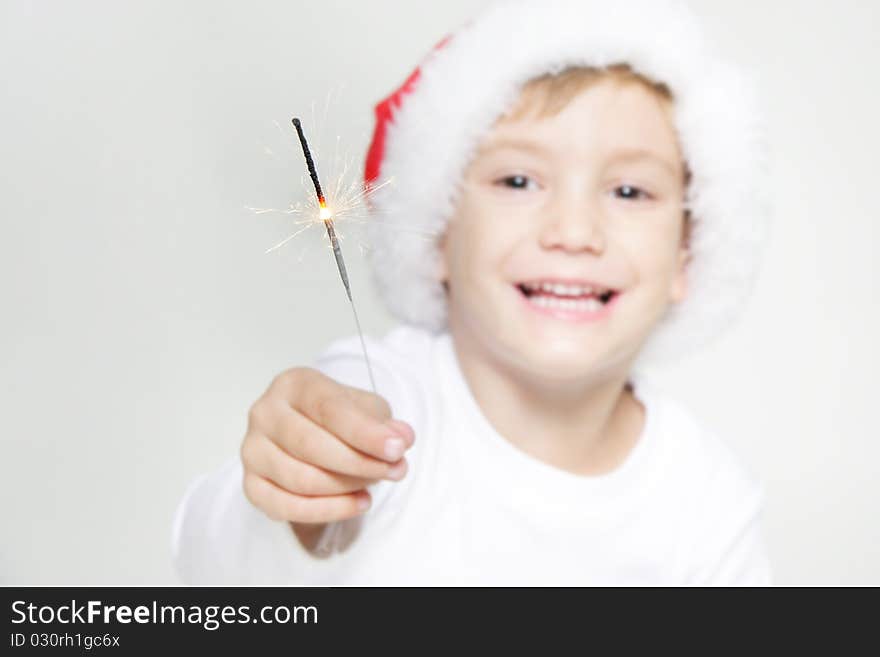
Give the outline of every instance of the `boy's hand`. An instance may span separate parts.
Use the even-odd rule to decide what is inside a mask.
[[[380,479],[399,480],[406,474],[407,464],[401,455],[414,443],[414,432],[408,424],[392,419],[389,405],[384,399],[369,392],[340,384],[311,368],[293,368],[277,376],[266,391],[252,406],[249,413],[248,429],[241,447],[241,457],[244,469],[243,489],[250,502],[274,519],[291,521],[298,534],[306,530],[295,523],[328,523],[357,515],[369,508],[370,494],[364,487]]]

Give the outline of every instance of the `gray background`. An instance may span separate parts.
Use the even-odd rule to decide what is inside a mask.
[[[371,127],[372,105],[401,81],[430,46],[482,4],[464,0],[428,3],[376,0],[360,2],[2,2],[0,12],[0,206],[4,234],[0,243],[0,419],[0,499],[2,503],[0,583],[137,584],[175,582],[169,555],[170,518],[188,480],[237,453],[249,406],[280,369],[309,362],[331,339],[354,331],[331,257],[314,230],[268,256],[263,252],[291,232],[290,215],[255,215],[244,206],[281,207],[303,198],[302,163],[288,119],[301,112],[321,154],[330,153],[336,137],[358,176]],[[877,260],[878,47],[873,30],[880,20],[876,2],[733,2],[692,0],[727,55],[758,70],[775,138],[776,218],[757,292],[740,324],[712,348],[660,374],[665,385],[729,440],[767,486],[766,530],[779,583],[880,583],[878,445],[874,395],[880,325]],[[346,246],[365,330],[378,335],[393,325],[370,288],[352,229]],[[321,139],[311,113],[325,126]]]

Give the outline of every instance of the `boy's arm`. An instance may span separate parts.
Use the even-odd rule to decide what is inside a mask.
[[[290,524],[292,529],[302,545],[310,552],[314,553],[318,545],[321,538],[328,527],[329,523],[323,523],[319,524],[315,523],[310,524],[304,523],[297,523],[291,522]]]
[[[187,584],[281,584],[331,583],[333,569],[322,565],[323,558],[315,549],[310,550],[299,540],[288,522],[274,520],[248,502],[242,487],[243,468],[240,459],[234,457],[218,470],[202,476],[191,483],[176,510],[172,534],[172,551],[174,566],[181,581]]]
[[[296,584],[303,585],[328,585],[345,583],[336,579],[338,561],[333,551],[347,551],[354,546],[362,524],[381,511],[374,506],[362,516],[320,525],[323,530],[306,531],[306,542],[298,537],[291,522],[274,520],[250,503],[242,488],[242,462],[236,458],[230,460],[219,470],[203,475],[191,483],[176,510],[172,532],[172,557],[175,570],[182,583],[198,585],[231,584],[272,585]],[[388,497],[385,490],[395,482],[383,481],[369,486],[375,499]]]
[[[229,461],[219,471],[204,475],[190,485],[175,514],[172,548],[175,569],[183,582],[194,584],[237,583],[294,584],[333,584],[338,561],[332,557],[334,552],[352,549],[356,543],[362,524],[381,512],[394,487],[404,483],[385,480],[377,481],[367,486],[372,498],[371,507],[361,516],[321,525],[274,520],[250,503],[242,488],[243,470],[241,459],[237,457]],[[341,341],[315,364],[315,368],[341,383],[368,389],[369,383],[359,349],[352,354],[345,341]],[[374,362],[378,386],[395,408],[410,406],[408,400],[400,398],[413,387],[399,385],[387,366]]]

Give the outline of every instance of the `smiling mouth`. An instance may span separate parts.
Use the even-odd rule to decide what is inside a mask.
[[[519,283],[515,285],[528,301],[532,305],[539,309],[545,309],[580,314],[590,314],[599,312],[620,294],[618,290],[593,284],[537,280]]]

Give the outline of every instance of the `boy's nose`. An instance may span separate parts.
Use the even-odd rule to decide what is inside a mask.
[[[541,229],[540,242],[544,249],[559,249],[572,252],[588,250],[599,253],[605,250],[606,243],[602,210],[598,203],[592,203],[581,197],[570,197],[559,199],[548,207]]]

